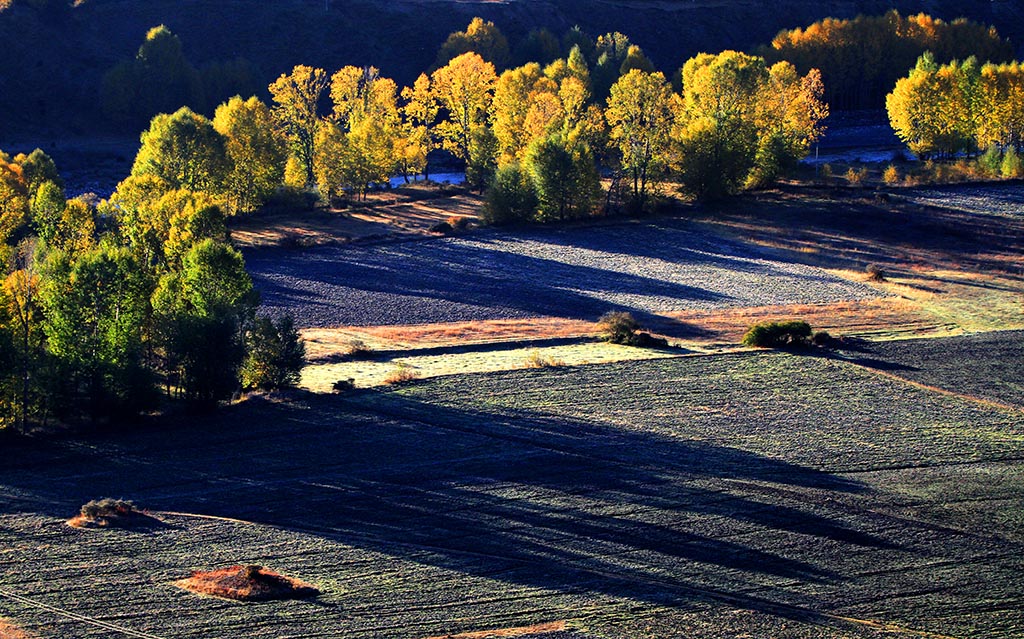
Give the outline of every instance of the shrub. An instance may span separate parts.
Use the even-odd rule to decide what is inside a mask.
[[[257,318],[248,334],[248,352],[242,364],[240,372],[243,388],[252,389],[271,390],[296,386],[299,381],[302,368],[305,362],[305,346],[298,333],[290,316],[284,316],[276,322],[266,317]]]
[[[845,177],[849,185],[858,186],[864,183],[868,173],[867,168],[856,169],[850,166],[845,175]]]
[[[442,221],[437,223],[430,226],[427,230],[432,233],[436,233],[444,235],[451,233],[455,229],[447,222]]]
[[[122,517],[137,512],[135,505],[131,501],[108,498],[97,500],[92,500],[83,505],[80,510],[80,515],[85,518],[92,520],[104,519],[108,517]]]
[[[510,164],[498,169],[491,187],[487,191],[482,212],[482,220],[485,224],[498,226],[532,220],[537,210],[538,200],[536,192],[528,173],[516,164]]]
[[[872,263],[867,265],[865,268],[869,280],[879,282],[886,281],[885,273],[880,265]]]
[[[640,326],[630,313],[621,311],[611,311],[601,316],[598,321],[598,328],[604,341],[619,344],[631,345]]]
[[[412,381],[419,378],[420,374],[409,365],[403,362],[398,362],[393,370],[388,373],[382,381],[387,384],[397,384]]]
[[[361,340],[353,338],[345,342],[345,348],[343,354],[343,358],[347,360],[355,360],[366,359],[372,356],[373,350]]]
[[[446,222],[452,230],[465,230],[469,224],[469,220],[467,217],[454,215],[447,218]]]
[[[549,356],[545,356],[537,350],[532,350],[526,358],[525,363],[528,368],[545,368],[565,366],[566,364],[563,360],[557,359]]]
[[[811,341],[815,346],[824,347],[830,346],[835,341],[829,333],[825,331],[817,331],[812,335]]]
[[[900,182],[900,177],[898,169],[894,164],[889,164],[884,171],[882,178],[885,184],[893,185]]]
[[[984,173],[991,176],[997,176],[1001,174],[1001,170],[1003,159],[1003,155],[998,145],[993,144],[988,147],[983,155],[979,157],[978,164]]]
[[[743,345],[767,348],[775,348],[791,346],[802,346],[807,344],[812,334],[812,329],[806,321],[787,321],[785,322],[766,322],[757,324],[750,328],[744,336],[742,341]]]
[[[355,381],[353,377],[348,379],[338,379],[332,386],[332,391],[337,394],[343,394],[355,390]]]
[[[1009,146],[1004,154],[1001,169],[1002,176],[1006,178],[1016,178],[1024,175],[1024,165],[1019,155],[1013,146]]]
[[[827,181],[832,178],[833,174],[833,170],[831,164],[825,162],[820,168],[820,175],[823,180]]]

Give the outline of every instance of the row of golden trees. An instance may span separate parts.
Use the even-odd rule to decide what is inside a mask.
[[[468,184],[483,191],[493,183],[517,185],[526,199],[511,218],[563,219],[592,213],[599,200],[599,167],[613,177],[610,198],[620,197],[633,209],[647,206],[652,187],[673,174],[696,197],[715,197],[769,182],[805,154],[827,114],[820,77],[815,70],[801,77],[788,62],[768,66],[762,58],[732,51],[696,56],[683,66],[681,92],[675,92],[662,74],[645,68],[623,68],[604,101],[595,100],[590,66],[578,47],[544,67],[534,62],[499,73],[476,52],[463,53],[402,89],[374,68],[344,67],[330,76],[323,70],[300,65],[270,84],[271,104],[236,97],[218,107],[212,121],[186,108],[152,118],[129,178],[119,186],[109,202],[121,212],[166,225],[168,214],[146,208],[156,194],[182,189],[215,199],[229,214],[254,210],[284,186],[294,193],[313,186],[326,200],[343,193],[359,195],[394,176],[425,173],[430,152],[441,148],[465,164]],[[508,213],[495,213],[494,222],[509,218]],[[325,96],[330,98],[331,110],[322,110]]]
[[[820,69],[826,88],[825,99],[836,110],[863,109],[877,109],[898,78],[904,76],[920,55],[930,50],[937,61],[943,62],[975,56],[982,60],[1001,62],[1013,60],[1014,49],[1009,41],[1000,37],[994,28],[962,19],[946,22],[924,14],[904,16],[894,9],[880,16],[859,16],[853,19],[826,18],[809,26],[780,32],[769,46],[762,47],[756,52],[770,61],[787,60],[804,73],[812,68]]]
[[[747,185],[767,183],[806,153],[809,144],[819,135],[827,109],[821,98],[823,87],[816,71],[802,76],[787,62],[768,66],[763,59],[732,51],[698,56],[683,66],[683,90],[676,94],[661,73],[636,68],[626,70],[610,88],[606,102],[595,101],[588,63],[577,47],[570,54],[543,67],[533,62],[497,74],[493,65],[474,52],[460,54],[429,75],[423,73],[412,86],[401,89],[373,68],[345,67],[331,76],[319,69],[299,66],[270,85],[273,103],[270,114],[292,149],[282,179],[294,187],[315,183],[326,198],[343,190],[358,193],[393,176],[424,172],[429,152],[440,147],[466,163],[468,183],[483,190],[506,168],[535,189],[541,218],[563,218],[591,212],[598,193],[598,166],[608,169],[619,178],[631,206],[644,207],[652,186],[674,171],[689,191],[698,196],[719,196]],[[334,108],[322,115],[318,109],[325,92]],[[516,182],[506,174],[499,182]],[[250,158],[248,168],[260,165]]]
[[[924,157],[946,158],[963,153],[971,153],[991,147],[1001,151],[1012,149],[1016,152],[1024,150],[1024,66],[1017,62],[1001,64],[979,64],[973,56],[962,62],[954,61],[940,66],[931,54],[924,54],[907,76],[899,80],[885,101],[892,128],[915,154]]]

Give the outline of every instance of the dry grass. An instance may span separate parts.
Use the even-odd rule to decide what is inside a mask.
[[[540,351],[535,349],[528,354],[525,360],[525,364],[527,368],[539,368],[537,369],[566,366],[566,361],[548,355],[543,355]]]
[[[196,571],[189,578],[177,581],[174,585],[196,593],[240,601],[261,601],[306,598],[317,596],[319,592],[315,587],[292,578],[281,575],[261,566],[249,565],[237,565],[208,572]]]
[[[398,362],[395,366],[383,379],[383,383],[391,385],[409,382],[420,378],[421,374],[411,366],[402,362]]]
[[[5,619],[0,618],[0,639],[37,639],[35,635],[30,634]]]
[[[487,630],[435,636],[423,639],[482,639],[512,637],[529,636],[566,631],[568,626],[565,621],[549,622],[525,626]]]
[[[302,210],[271,213],[232,219],[230,224],[232,239],[239,247],[260,248],[287,246],[304,247],[378,238],[399,234],[427,234],[427,229],[440,222],[458,218],[463,226],[476,219],[481,198],[471,194],[448,194],[436,187],[414,195],[375,194],[351,209],[310,211]]]

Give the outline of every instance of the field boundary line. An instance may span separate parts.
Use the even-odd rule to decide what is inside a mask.
[[[876,629],[886,633],[898,632],[899,633],[910,634],[921,637],[924,639],[958,639],[957,637],[910,629],[898,625],[885,622],[880,622],[836,615],[835,618]]]
[[[1024,414],[1024,407],[1009,403],[951,390],[917,381],[853,361],[840,359],[839,361],[845,361],[879,376],[904,383],[919,389],[924,390],[959,399],[991,408],[995,408],[1016,413]]]
[[[90,625],[141,639],[165,639],[157,635],[135,630],[59,608],[20,595],[0,587],[0,595],[21,603],[61,616]]]

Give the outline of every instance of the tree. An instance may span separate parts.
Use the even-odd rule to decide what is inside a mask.
[[[822,98],[835,108],[845,110],[878,108],[897,80],[905,75],[919,57],[928,50],[932,52],[938,65],[973,56],[985,61],[1000,62],[1011,60],[1014,53],[1012,43],[1000,37],[993,28],[961,19],[946,23],[925,14],[903,16],[894,9],[880,16],[860,16],[851,20],[828,18],[803,28],[779,32],[769,46],[759,48],[757,53],[771,63],[784,60],[791,63],[804,75],[814,67],[821,70],[825,92]]]
[[[29,208],[29,200],[27,186],[22,167],[18,164],[9,161],[4,154],[0,153],[0,246],[15,243],[28,220]]]
[[[474,52],[497,69],[502,69],[506,67],[510,58],[508,41],[498,28],[491,21],[485,21],[479,17],[474,17],[464,31],[455,32],[449,35],[439,51],[433,68],[438,69],[448,64],[452,60],[466,53]]]
[[[193,245],[184,256],[181,269],[169,272],[162,277],[152,297],[160,348],[170,384],[176,384],[181,395],[195,407],[205,409],[214,407],[218,401],[229,398],[239,386],[238,373],[244,353],[243,334],[258,301],[239,251],[207,237]]]
[[[488,110],[491,104],[493,87],[496,81],[494,66],[475,53],[469,52],[455,58],[447,65],[435,71],[431,78],[431,89],[447,116],[436,128],[445,148],[470,165],[482,163],[481,158],[471,155],[474,150],[487,151],[487,145],[474,144],[474,136],[478,142],[482,139],[476,130],[487,126]]]
[[[305,362],[305,347],[290,316],[285,316],[276,321],[266,317],[257,318],[247,335],[248,351],[241,367],[241,379],[243,388],[249,389],[272,390],[293,387],[299,383],[302,368]]]
[[[526,132],[526,121],[532,105],[538,96],[556,91],[558,86],[552,81],[544,76],[539,65],[534,62],[503,72],[496,82],[491,109],[491,121],[499,148],[499,165],[521,160],[526,148],[531,141]]]
[[[227,177],[232,168],[224,136],[219,133],[208,119],[195,113],[186,106],[170,115],[160,114],[154,117],[149,128],[141,137],[141,145],[132,168],[132,176],[152,175],[164,180],[173,188],[215,194],[223,192]]]
[[[285,164],[287,158],[287,144],[284,138],[276,129],[270,109],[254,96],[245,100],[236,96],[217,108],[212,126],[226,139],[225,149],[231,169],[224,180],[226,203],[230,212],[248,212],[260,207],[283,181]]]
[[[530,175],[517,163],[509,163],[499,167],[490,187],[487,191],[482,213],[482,219],[486,224],[498,226],[532,220],[537,210],[538,200]]]
[[[647,204],[650,184],[659,180],[668,164],[669,156],[669,132],[673,119],[671,91],[662,73],[648,73],[635,69],[622,76],[611,88],[605,113],[610,130],[610,136],[621,156],[622,167],[631,180],[631,206],[641,211]]]
[[[430,151],[436,148],[436,137],[434,127],[438,114],[439,108],[438,100],[431,87],[430,78],[425,74],[419,74],[412,87],[404,87],[400,94],[404,102],[401,111],[404,117],[404,139],[408,141],[412,150],[400,155],[400,158],[410,155],[417,160],[422,157],[421,169],[427,178],[429,169],[427,158]]]
[[[676,125],[673,136],[678,146],[678,166],[683,184],[688,191],[700,198],[715,198],[733,193],[745,186],[755,186],[768,183],[783,169],[805,155],[810,144],[821,132],[820,122],[827,114],[827,108],[821,100],[820,77],[813,71],[801,78],[789,64],[776,65],[768,70],[762,58],[733,51],[726,51],[717,55],[701,54],[687,61],[682,70],[683,94],[677,110]]]
[[[516,46],[514,54],[515,63],[520,65],[532,62],[545,65],[561,56],[561,44],[556,36],[546,28],[531,30],[523,40]]]
[[[397,102],[396,84],[390,79],[381,77],[375,68],[344,67],[332,76],[331,95],[334,105],[333,119],[342,134],[342,155],[334,161],[341,161],[340,176],[342,182],[365,196],[369,184],[387,181],[398,163],[395,153],[396,145],[402,134]],[[318,176],[324,175],[323,158]],[[326,185],[329,192],[333,185]],[[318,179],[322,188],[324,184]]]
[[[315,154],[316,135],[321,125],[321,119],[318,113],[319,100],[328,83],[327,74],[321,69],[298,65],[287,75],[283,74],[273,83],[268,88],[276,105],[273,110],[275,118],[292,146],[292,152],[305,167],[307,185],[314,181],[313,166]]]
[[[893,90],[886,98],[886,106],[891,125],[899,138],[916,154],[925,157],[933,156],[950,157],[961,151],[974,151],[978,138],[978,87],[981,80],[981,71],[974,60],[970,59],[961,64],[955,61],[946,65],[938,65],[932,55],[925,53],[907,77],[899,80]]]
[[[127,250],[106,246],[100,246],[75,257],[61,251],[49,253],[44,265],[40,293],[48,351],[60,362],[65,373],[64,391],[70,401],[69,416],[82,413],[75,406],[84,401],[93,420],[112,415],[135,412],[147,396],[148,378],[141,363],[143,326],[148,312],[149,281]]]
[[[582,217],[591,213],[600,190],[599,178],[593,156],[585,142],[560,133],[557,133],[533,143],[527,155],[526,163],[537,194],[539,219],[543,221],[564,220]]]
[[[101,102],[105,113],[117,122],[130,126],[136,127],[146,122],[157,113],[169,113],[185,105],[200,109],[204,106],[201,82],[196,71],[185,57],[180,40],[163,24],[149,30],[134,59],[119,62],[103,78]]]
[[[47,181],[40,185],[32,199],[30,209],[32,226],[38,237],[48,244],[53,240],[66,205],[66,199],[63,189],[52,181]]]

